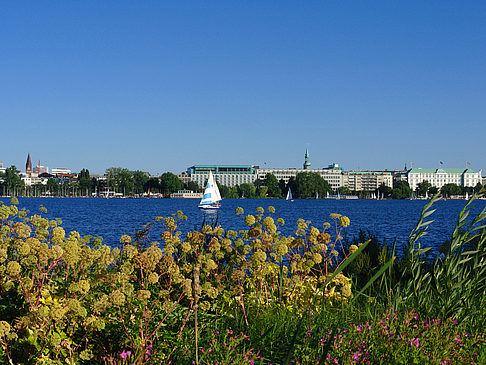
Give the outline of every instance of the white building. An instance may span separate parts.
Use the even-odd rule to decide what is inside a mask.
[[[171,194],[170,193],[170,198],[196,198],[200,199],[203,197],[203,193],[194,192],[190,190],[180,190],[176,192]]]
[[[71,174],[71,170],[66,168],[53,168],[51,172],[51,174],[56,176],[59,175],[66,175]]]
[[[201,187],[203,188],[209,176],[209,170],[213,173],[215,180],[221,184],[230,187],[237,186],[246,183],[254,183],[256,179],[255,166],[249,165],[195,165],[187,169],[190,180],[196,182]]]
[[[2,162],[0,162],[0,173],[4,173],[3,174],[6,172],[6,168],[4,168],[4,166]]]
[[[482,171],[476,172],[470,169],[430,169],[414,168],[408,171],[407,178],[409,185],[412,190],[416,189],[418,185],[424,181],[428,181],[431,185],[440,189],[443,186],[450,183],[465,187],[475,187],[477,184],[482,182]]]
[[[373,191],[379,188],[383,184],[388,187],[393,188],[393,176],[391,172],[375,171],[349,171],[343,173],[343,186],[348,188],[353,191]]]
[[[275,168],[266,168],[262,169],[258,168],[256,171],[257,178],[263,180],[267,174],[272,174],[276,177],[278,181],[283,180],[286,185],[291,178],[295,178],[298,173],[316,173],[329,183],[334,190],[342,186],[343,186],[343,169],[336,164],[331,164],[328,168],[320,169],[310,169],[304,168],[300,169],[294,168],[281,169]]]

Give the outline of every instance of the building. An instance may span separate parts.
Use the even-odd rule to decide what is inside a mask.
[[[263,180],[267,174],[272,174],[276,177],[278,181],[283,180],[287,185],[290,178],[295,178],[297,174],[302,173],[316,173],[329,183],[331,187],[335,190],[342,186],[343,181],[342,179],[343,173],[343,169],[337,164],[331,164],[328,168],[318,169],[312,169],[306,168],[306,164],[304,163],[304,169],[288,168],[266,168],[262,169],[258,168],[256,171],[257,175],[257,178]],[[308,162],[308,154],[306,150],[306,162]],[[307,167],[310,167],[310,163],[308,163]]]
[[[379,188],[383,184],[391,188],[393,187],[393,176],[391,172],[383,171],[348,171],[343,173],[343,186],[348,188],[353,191],[374,191]]]
[[[413,168],[407,172],[407,180],[411,189],[416,190],[417,186],[424,181],[428,181],[433,187],[440,188],[445,185],[451,183],[464,187],[475,187],[477,184],[482,182],[482,171],[476,172],[471,169],[431,169]]]
[[[64,168],[53,168],[51,172],[51,174],[55,176],[59,176],[59,175],[63,176],[67,175],[72,176],[72,173],[70,169]]]
[[[30,153],[28,153],[28,157],[26,163],[26,175],[30,177],[32,173],[32,165],[30,155]]]
[[[4,168],[4,165],[1,161],[0,163],[0,173],[5,174],[6,170],[6,168]]]
[[[196,198],[200,199],[203,197],[203,193],[194,192],[190,190],[180,190],[175,193],[170,194],[170,198]]]
[[[222,185],[230,187],[237,186],[246,183],[253,183],[256,179],[256,170],[258,167],[251,165],[195,165],[187,169],[190,180],[196,182],[201,187],[203,188],[209,176],[209,170],[213,173],[215,180]]]

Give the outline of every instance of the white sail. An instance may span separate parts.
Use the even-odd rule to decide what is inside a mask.
[[[466,200],[469,200],[469,197],[468,192],[466,192],[465,197]]]
[[[289,188],[286,198],[286,200],[291,200],[289,201],[293,200],[291,192],[290,185]]]
[[[208,181],[204,192],[203,197],[200,202],[199,206],[204,206],[213,204],[221,200],[221,196],[218,188],[211,171],[210,170]]]

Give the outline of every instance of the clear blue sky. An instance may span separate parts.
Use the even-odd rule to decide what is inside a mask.
[[[473,169],[486,169],[485,137],[486,133],[486,2],[474,1],[70,1],[57,1],[5,1],[0,4],[0,162],[24,169],[28,151],[35,165],[39,159],[50,168],[66,167],[76,171],[87,168],[93,173],[102,173],[109,167],[123,167],[158,173],[169,171],[178,173],[195,164],[253,164],[270,167],[299,167],[303,164],[305,150],[308,145],[313,169],[337,162],[345,169],[396,169],[413,160],[415,167],[436,168],[441,160],[446,168],[461,168],[469,160]]]

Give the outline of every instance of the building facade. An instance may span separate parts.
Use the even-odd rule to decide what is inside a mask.
[[[215,180],[222,185],[230,187],[237,186],[246,183],[254,183],[256,179],[256,171],[257,167],[252,165],[195,165],[187,169],[190,180],[196,182],[201,187],[203,187],[209,177],[209,170],[213,173]]]
[[[393,189],[393,176],[391,172],[373,171],[348,171],[343,173],[343,186],[348,188],[353,191],[374,191],[379,188],[383,184]]]
[[[451,183],[464,187],[475,187],[477,184],[482,182],[482,171],[476,172],[471,169],[430,169],[414,168],[408,171],[407,178],[409,185],[412,190],[416,190],[417,186],[424,181],[428,181],[431,185],[440,189],[444,185]]]
[[[263,180],[267,174],[272,174],[276,177],[278,181],[283,180],[287,185],[290,178],[295,178],[298,173],[316,173],[329,183],[334,190],[335,190],[342,186],[343,180],[343,169],[336,164],[331,164],[328,168],[320,169],[313,169],[305,168],[301,169],[291,168],[284,169],[272,168],[256,169],[257,178]],[[307,165],[310,166],[310,163]]]

